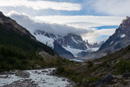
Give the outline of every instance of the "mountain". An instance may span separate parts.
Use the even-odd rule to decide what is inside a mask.
[[[87,53],[92,52],[98,50],[98,48],[102,45],[97,43],[96,43],[92,45],[93,44],[89,44],[86,40],[85,42],[80,35],[73,34],[71,33],[67,35],[64,36],[52,34],[53,33],[48,33],[42,30],[37,30],[34,33],[34,37],[35,35],[36,39],[45,44],[48,46],[49,46],[53,49],[61,56],[65,58],[69,58],[80,57],[84,57],[84,54]]]
[[[0,44],[9,45],[10,45],[14,46],[19,47],[26,50],[37,50],[41,51],[39,50],[43,51],[42,50],[52,55],[54,55],[55,54],[53,50],[49,47],[37,41],[34,36],[33,36],[28,32],[30,31],[28,31],[17,23],[16,21],[11,19],[11,18],[4,16],[2,12],[0,12]]]
[[[126,47],[126,46],[130,45],[130,17],[127,16],[126,19],[124,19],[118,28],[119,29],[116,29],[115,33],[111,36],[110,36],[106,42],[102,44],[102,46],[100,48],[93,57],[96,58],[98,58],[106,55],[107,54],[112,53],[121,49],[122,48]]]

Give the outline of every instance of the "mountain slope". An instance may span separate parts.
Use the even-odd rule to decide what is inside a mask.
[[[38,51],[42,50],[45,51],[50,54],[53,55],[55,54],[53,50],[49,47],[48,47],[45,45],[37,41],[36,41],[35,37],[30,34],[29,31],[28,31],[24,28],[18,24],[17,23],[17,22],[8,17],[4,16],[2,12],[0,12],[0,44],[9,45],[16,46],[26,50],[40,50]]]

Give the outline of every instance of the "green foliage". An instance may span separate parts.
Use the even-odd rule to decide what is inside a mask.
[[[91,83],[96,81],[100,78],[96,77],[89,77],[83,80],[85,81],[82,82],[87,83]]]
[[[130,72],[130,61],[128,60],[120,60],[118,64],[116,64],[116,70],[118,73],[119,74],[127,73]]]
[[[23,50],[20,48],[15,47],[7,45],[0,45],[0,71],[4,71],[7,70],[5,71],[18,69],[22,70],[25,69],[29,69],[36,68],[36,66],[37,64],[41,66],[42,67],[44,67],[44,60],[34,51],[28,51],[28,52]]]
[[[89,61],[87,63],[87,67],[89,68],[93,66],[93,62]]]
[[[60,66],[58,67],[57,68],[57,74],[61,74],[62,73],[65,71],[64,67]]]

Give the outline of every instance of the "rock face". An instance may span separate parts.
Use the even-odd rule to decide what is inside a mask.
[[[30,34],[29,31],[28,31],[17,23],[16,21],[11,19],[11,18],[4,16],[2,12],[0,12],[0,24],[4,26],[5,27],[7,27],[4,29],[10,30],[11,30],[11,29],[19,34],[24,35],[28,35],[33,39],[35,40],[35,37]]]
[[[69,46],[73,48],[83,50],[87,50],[87,47],[85,43],[80,35],[72,34],[67,34],[69,35],[65,36],[62,38],[57,39],[56,42],[57,42],[61,45],[66,47]]]
[[[112,53],[116,51],[122,49],[120,48],[128,47],[126,46],[130,45],[130,17],[126,17],[126,19],[124,19],[118,28],[112,36],[110,36],[108,40],[102,45],[98,51],[98,52],[95,53],[97,54],[94,54],[93,58],[97,58],[107,55],[108,53]]]
[[[59,43],[55,42],[54,43],[54,49],[59,55],[60,56],[66,58],[70,58],[70,59],[74,58],[73,54],[70,52],[64,49]]]

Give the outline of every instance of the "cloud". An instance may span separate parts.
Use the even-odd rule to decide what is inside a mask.
[[[92,11],[92,9],[99,13],[103,13],[102,14],[104,13],[105,14],[119,16],[126,16],[130,15],[130,10],[129,12],[130,6],[130,0],[93,0],[90,2],[92,3],[86,6],[90,6]]]
[[[61,2],[47,1],[43,1],[45,0],[41,1],[43,0],[1,0],[0,3],[0,7],[24,7],[31,8],[35,10],[50,9],[57,10],[72,11],[79,11],[81,8],[80,4],[75,3]]]
[[[12,11],[7,15],[9,16],[15,20],[24,27],[26,28],[33,34],[34,31],[38,29],[39,30],[43,30],[47,32],[52,33],[59,35],[66,35],[70,33],[74,33],[82,36],[85,41],[87,39],[90,43],[99,42],[99,37],[106,35],[110,36],[111,35],[115,32],[116,29],[106,29],[104,28],[99,30],[96,28],[90,28],[92,27],[108,25],[110,25],[114,24],[110,22],[114,22],[115,25],[119,25],[121,21],[117,21],[122,19],[120,18],[122,17],[110,17],[104,16],[106,17],[94,16],[43,16],[39,18],[35,17],[34,18],[29,16],[28,15],[23,13],[21,14],[14,11]],[[89,24],[89,19],[92,22],[90,23]],[[40,23],[39,21],[40,19]],[[99,24],[98,22],[99,20]],[[37,21],[39,22],[36,22]]]
[[[34,22],[30,17],[25,14],[21,14],[14,11],[13,11],[8,14],[7,15],[11,17],[11,18],[15,20],[20,24],[27,29],[33,34],[34,31],[37,30],[44,30],[44,31],[49,33],[53,33],[57,35],[66,35],[70,33],[72,33],[76,34],[81,35],[91,32],[94,32],[92,30],[78,29],[73,27],[69,27],[65,25],[53,24],[46,23],[42,22],[43,23],[38,22]]]
[[[39,21],[51,23],[64,24],[78,28],[85,28],[85,29],[89,27],[94,27],[108,25],[119,25],[124,17],[112,16],[92,16],[87,15],[83,16],[37,16],[36,15],[35,20],[39,20]]]
[[[105,39],[105,41],[107,37],[108,38],[109,35],[110,37],[113,33],[114,35],[114,33],[116,29],[104,29],[98,30],[95,28],[91,29],[95,32],[91,32],[84,35],[82,35],[83,39],[87,39],[89,42],[90,43],[100,42],[101,41]],[[106,37],[102,37],[102,36],[106,36]]]

